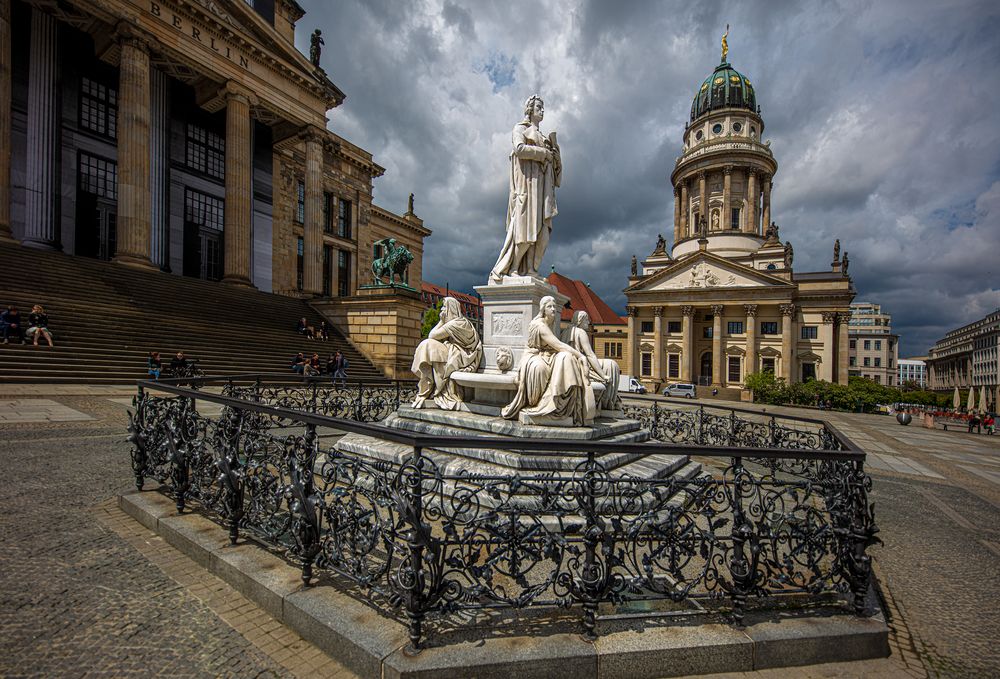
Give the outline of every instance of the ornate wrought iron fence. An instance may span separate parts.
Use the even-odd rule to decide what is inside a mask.
[[[701,448],[673,443],[640,444],[422,436],[321,413],[330,411],[365,418],[382,407],[358,408],[357,403],[377,403],[360,392],[341,402],[311,386],[290,391],[257,383],[227,385],[225,396],[174,384],[143,382],[135,399],[129,426],[137,488],[148,478],[158,480],[182,512],[191,500],[227,527],[233,543],[243,534],[282,550],[302,568],[303,583],[312,584],[314,567],[354,580],[358,594],[381,602],[407,622],[414,650],[423,642],[425,618],[472,610],[535,606],[579,607],[584,637],[596,638],[599,605],[631,602],[696,604],[702,609],[729,615],[740,626],[747,610],[776,600],[837,606],[863,616],[872,571],[867,548],[878,541],[863,453],[830,427],[824,436],[798,438],[800,451],[782,434],[784,447],[738,444],[771,442],[775,426],[810,431],[819,421],[744,423],[734,410],[717,428],[703,411],[694,422],[705,432]],[[577,459],[573,471],[486,475],[443,472],[427,449],[451,448],[514,449]],[[601,455],[621,452],[648,455],[685,452],[717,460],[715,471],[692,478],[645,479],[608,472]],[[400,465],[351,455],[321,444],[316,431],[322,427],[370,435],[413,449]],[[222,415],[214,420],[197,413],[196,399],[222,404]],[[661,410],[652,413],[652,424],[670,433],[671,411]],[[404,388],[381,386],[398,405]],[[166,390],[171,396],[153,396],[144,387]]]

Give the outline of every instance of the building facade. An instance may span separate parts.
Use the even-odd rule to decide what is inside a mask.
[[[908,382],[916,384],[919,388],[924,389],[928,387],[927,380],[926,357],[918,357],[920,358],[902,359],[898,359],[897,385],[902,386]]]
[[[851,314],[848,327],[850,360],[849,374],[866,378],[887,386],[896,386],[900,384],[898,376],[898,335],[893,334],[891,328],[891,315],[882,311],[881,305],[868,302],[859,302],[851,304]]]
[[[948,333],[931,348],[927,359],[928,381],[930,388],[936,390],[951,390],[955,388],[984,387],[995,392],[1000,381],[1000,368],[998,364],[998,350],[1000,346],[1000,308],[983,318]]]
[[[415,256],[409,283],[419,288],[423,239],[431,233],[411,211],[401,216],[372,204],[372,182],[384,172],[367,152],[326,129],[327,113],[346,98],[321,68],[294,48],[295,25],[304,13],[294,0],[255,0],[251,2],[187,2],[183,0],[67,0],[63,2],[0,0],[0,235],[37,247],[292,295],[314,298],[351,298],[369,281],[374,242],[389,236],[408,246]]]
[[[628,372],[640,378],[647,386],[658,390],[664,383],[687,382],[741,389],[747,374],[767,370],[790,382],[815,379],[846,383],[848,378],[848,309],[855,292],[848,274],[847,252],[841,258],[838,241],[829,272],[798,272],[793,269],[794,250],[771,219],[772,179],[778,168],[768,142],[762,141],[764,126],[755,89],[748,78],[734,69],[724,57],[721,63],[697,89],[683,138],[683,148],[671,176],[674,198],[672,249],[661,236],[652,253],[640,263],[634,259],[626,293],[628,304]]]

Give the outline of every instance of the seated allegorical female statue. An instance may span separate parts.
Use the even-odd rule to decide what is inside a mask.
[[[617,411],[621,409],[621,401],[618,394],[618,386],[620,374],[620,368],[614,360],[608,359],[599,359],[593,350],[590,335],[591,325],[589,315],[586,311],[575,311],[573,317],[571,325],[563,331],[563,341],[583,354],[586,359],[589,370],[588,379],[603,383],[605,388],[597,403],[597,409],[607,411]]]
[[[514,398],[502,411],[502,416],[508,420],[521,416],[522,421],[535,424],[572,425],[581,426],[592,423],[596,414],[596,405],[589,379],[586,359],[580,351],[558,339],[552,329],[559,310],[553,296],[542,297],[539,314],[528,324],[526,350],[522,358],[518,373],[518,387]]]
[[[451,297],[445,297],[438,322],[416,349],[411,369],[419,377],[417,397],[413,403],[414,408],[422,408],[429,398],[440,408],[446,410],[456,410],[463,400],[462,387],[451,380],[451,375],[456,372],[475,372],[479,367],[482,357],[482,345],[476,329],[470,321],[462,316],[459,301]]]

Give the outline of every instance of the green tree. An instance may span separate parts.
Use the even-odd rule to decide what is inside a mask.
[[[427,309],[424,313],[421,328],[421,336],[424,340],[428,337],[429,333],[439,321],[442,302],[439,302]]]

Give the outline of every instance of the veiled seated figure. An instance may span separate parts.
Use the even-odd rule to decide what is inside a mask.
[[[559,310],[553,296],[542,297],[539,314],[528,324],[526,350],[522,358],[518,373],[518,387],[514,398],[502,411],[502,416],[508,420],[521,416],[522,421],[537,424],[570,425],[581,426],[592,423],[596,414],[596,404],[589,380],[586,359],[579,350],[560,340],[552,329]]]
[[[414,408],[422,408],[429,398],[440,408],[446,410],[456,410],[463,400],[462,387],[451,380],[451,375],[456,372],[475,372],[479,367],[482,357],[482,345],[476,329],[469,320],[462,316],[459,302],[455,298],[445,297],[438,322],[430,332],[428,337],[419,344],[415,352],[411,369],[419,377],[417,397],[412,404]]]
[[[589,370],[588,379],[602,383],[606,386],[597,403],[598,410],[609,411],[621,411],[621,401],[618,394],[618,388],[620,373],[620,368],[616,362],[610,359],[599,359],[593,350],[590,335],[591,325],[589,315],[586,311],[575,311],[570,326],[563,331],[563,341],[580,352],[586,359]]]

